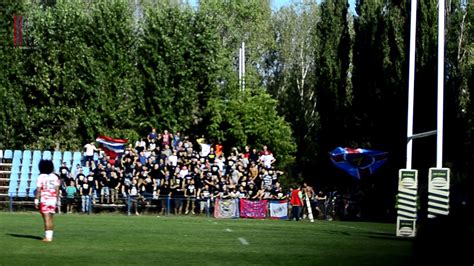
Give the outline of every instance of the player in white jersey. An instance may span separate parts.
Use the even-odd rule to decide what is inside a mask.
[[[57,175],[53,173],[54,167],[52,161],[48,160],[41,160],[39,164],[39,168],[40,174],[37,180],[37,189],[35,201],[35,207],[39,209],[44,221],[45,237],[43,241],[47,242],[51,242],[53,238],[53,216],[55,212],[59,195],[59,188],[60,184],[59,179]]]

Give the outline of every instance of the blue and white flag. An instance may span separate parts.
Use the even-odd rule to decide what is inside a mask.
[[[345,171],[352,176],[358,179],[362,177],[369,176],[371,175],[385,163],[388,157],[388,153],[382,151],[357,148],[358,149],[348,148],[339,147],[330,152],[330,157],[331,161],[335,164],[335,166]]]

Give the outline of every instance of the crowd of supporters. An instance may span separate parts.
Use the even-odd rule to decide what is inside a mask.
[[[160,133],[154,129],[146,137],[139,140],[134,145],[130,144],[120,156],[114,159],[107,155],[92,142],[85,146],[85,160],[83,164],[74,166],[70,170],[65,164],[60,167],[60,178],[62,182],[63,196],[66,200],[68,212],[76,199],[81,198],[81,211],[87,212],[90,204],[105,203],[117,203],[125,199],[134,206],[133,211],[138,215],[137,202],[143,202],[149,204],[155,203],[161,213],[188,214],[202,213],[209,210],[209,201],[218,198],[277,199],[286,199],[288,192],[281,187],[279,179],[283,172],[274,168],[275,158],[266,145],[260,148],[245,146],[242,151],[233,147],[228,154],[224,154],[222,144],[208,144],[204,137],[193,139],[187,136],[183,136],[178,132],[172,133],[165,130]]]

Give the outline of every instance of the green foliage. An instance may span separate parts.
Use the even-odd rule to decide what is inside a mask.
[[[405,53],[408,49],[407,30],[406,6],[395,1],[388,1],[384,4],[380,3],[376,4],[361,1],[357,8],[359,14],[355,19],[354,25],[355,29],[354,53],[353,58],[354,69],[352,78],[353,84],[353,108],[355,115],[351,129],[353,133],[353,142],[362,146],[375,147],[397,153],[403,146],[401,139],[406,122],[406,116],[399,115],[406,112],[406,96],[405,91],[407,87],[407,58]],[[401,141],[387,141],[388,139]]]
[[[209,99],[216,89],[216,71],[218,71],[219,42],[216,33],[212,27],[208,27],[208,18],[201,13],[194,13],[190,8],[181,8],[175,5],[159,5],[147,7],[142,44],[139,48],[139,60],[138,67],[141,71],[144,83],[144,108],[147,116],[153,125],[176,131],[190,130],[193,126],[197,126],[200,122]]]
[[[265,67],[265,57],[269,50],[274,44],[271,28],[271,18],[272,14],[271,9],[270,0],[199,0],[199,11],[210,16],[213,26],[217,28],[224,51],[226,57],[231,67],[225,78],[227,80],[235,79],[237,71],[239,50],[242,42],[245,42],[246,50],[246,74],[245,81],[248,87],[257,87],[261,85],[267,70]],[[229,75],[234,76],[229,79]]]
[[[278,109],[280,113],[285,114],[285,118],[291,125],[297,147],[296,158],[296,164],[301,170],[294,171],[293,176],[300,171],[313,168],[315,159],[319,152],[317,134],[320,129],[320,119],[316,102],[318,92],[315,85],[315,70],[319,67],[315,61],[315,51],[319,45],[319,38],[315,31],[320,19],[319,6],[314,2],[304,1],[304,2],[283,7],[274,13],[272,20],[273,32],[276,44],[274,49],[267,56],[268,71],[266,78],[267,89],[271,95],[279,101]]]
[[[27,108],[22,98],[21,92],[18,88],[19,82],[16,77],[21,68],[21,50],[13,48],[13,15],[24,15],[24,5],[23,1],[1,1],[0,4],[0,107],[0,147],[21,147],[24,142],[28,141],[28,135],[25,133],[28,127],[27,120]]]
[[[228,100],[224,100],[214,99],[210,105],[212,105],[212,121],[208,128],[209,136],[219,142],[224,142],[226,146],[233,145],[240,147],[247,145],[254,147],[260,150],[263,145],[267,145],[274,153],[277,159],[277,163],[282,167],[288,166],[294,160],[293,155],[296,147],[292,135],[292,131],[289,125],[282,117],[278,116],[276,109],[277,102],[271,98],[269,94],[261,90],[257,89],[252,92],[247,91]]]
[[[449,163],[454,170],[452,176],[453,183],[457,184],[461,183],[460,187],[472,187],[472,182],[469,173],[474,172],[474,168],[470,162],[474,159],[474,144],[473,140],[474,136],[473,103],[473,98],[474,62],[474,3],[467,1],[457,0],[459,1],[451,1],[451,5],[447,6],[446,47],[446,74],[450,78],[446,80],[445,89],[446,94],[445,97],[446,106],[445,111],[445,117],[450,117],[445,122],[445,127],[452,129],[447,131],[446,138],[451,139],[453,145],[446,145],[445,151],[448,155],[445,160]]]
[[[14,76],[17,83],[14,87],[19,99],[24,101],[27,113],[23,120],[24,128],[17,138],[24,134],[24,146],[32,148],[49,148],[78,149],[86,142],[107,130],[118,127],[131,128],[140,121],[136,114],[138,99],[142,98],[136,88],[139,83],[135,66],[134,44],[136,39],[133,30],[131,10],[126,1],[116,1],[106,4],[102,2],[95,3],[80,1],[58,1],[53,5],[43,6],[31,3],[26,7],[24,32],[25,48],[16,50],[17,58],[9,62],[17,62]]]
[[[272,13],[270,1],[201,0],[199,7],[194,9],[177,0],[163,1],[86,1],[80,0],[24,1],[0,1],[0,148],[77,149],[100,134],[134,140],[146,134],[150,127],[209,136],[216,141],[223,141],[227,147],[249,144],[258,148],[265,144],[271,147],[282,167],[296,161],[295,175],[302,173],[305,179],[317,180],[334,174],[332,165],[328,165],[327,152],[336,146],[370,147],[390,151],[392,164],[389,175],[396,175],[395,170],[403,164],[406,136],[406,104],[408,71],[409,1],[357,1],[356,14],[352,18],[346,1],[301,1]],[[473,169],[469,163],[474,156],[473,83],[474,78],[473,7],[470,0],[449,0],[446,29],[445,161],[454,167],[453,176],[460,180],[472,175]],[[435,129],[437,41],[437,1],[420,1],[418,6],[415,113],[415,133]],[[241,41],[246,43],[246,90],[242,92],[237,85],[237,56]],[[14,48],[12,44],[14,14],[24,15],[23,48]],[[424,169],[432,165],[432,158],[421,153],[414,158]],[[433,155],[434,144],[426,142],[414,147]]]
[[[320,8],[320,20],[317,25],[315,31],[317,46],[315,49],[315,68],[313,73],[315,81],[316,101],[319,123],[319,128],[314,137],[318,145],[318,152],[313,161],[319,162],[320,164],[328,161],[327,154],[336,147],[341,146],[350,146],[349,139],[351,136],[348,129],[350,124],[351,112],[349,104],[351,100],[350,89],[348,80],[349,74],[351,41],[349,33],[348,12],[348,3],[345,1],[322,1]],[[317,176],[314,172],[314,162],[308,162],[307,175]],[[325,172],[324,177],[318,177],[321,179],[327,178],[326,182],[334,182]]]

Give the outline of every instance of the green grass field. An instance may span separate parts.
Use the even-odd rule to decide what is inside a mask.
[[[42,221],[39,213],[14,213],[0,212],[0,265],[101,265],[106,264],[123,265],[127,264],[144,265],[307,265],[405,265],[411,262],[413,244],[411,240],[395,238],[395,224],[366,223],[362,222],[318,221],[314,223],[273,220],[255,220],[245,219],[229,220],[201,217],[186,217],[127,216],[116,214],[76,215],[55,215],[54,241],[46,244],[38,239],[43,237]]]

